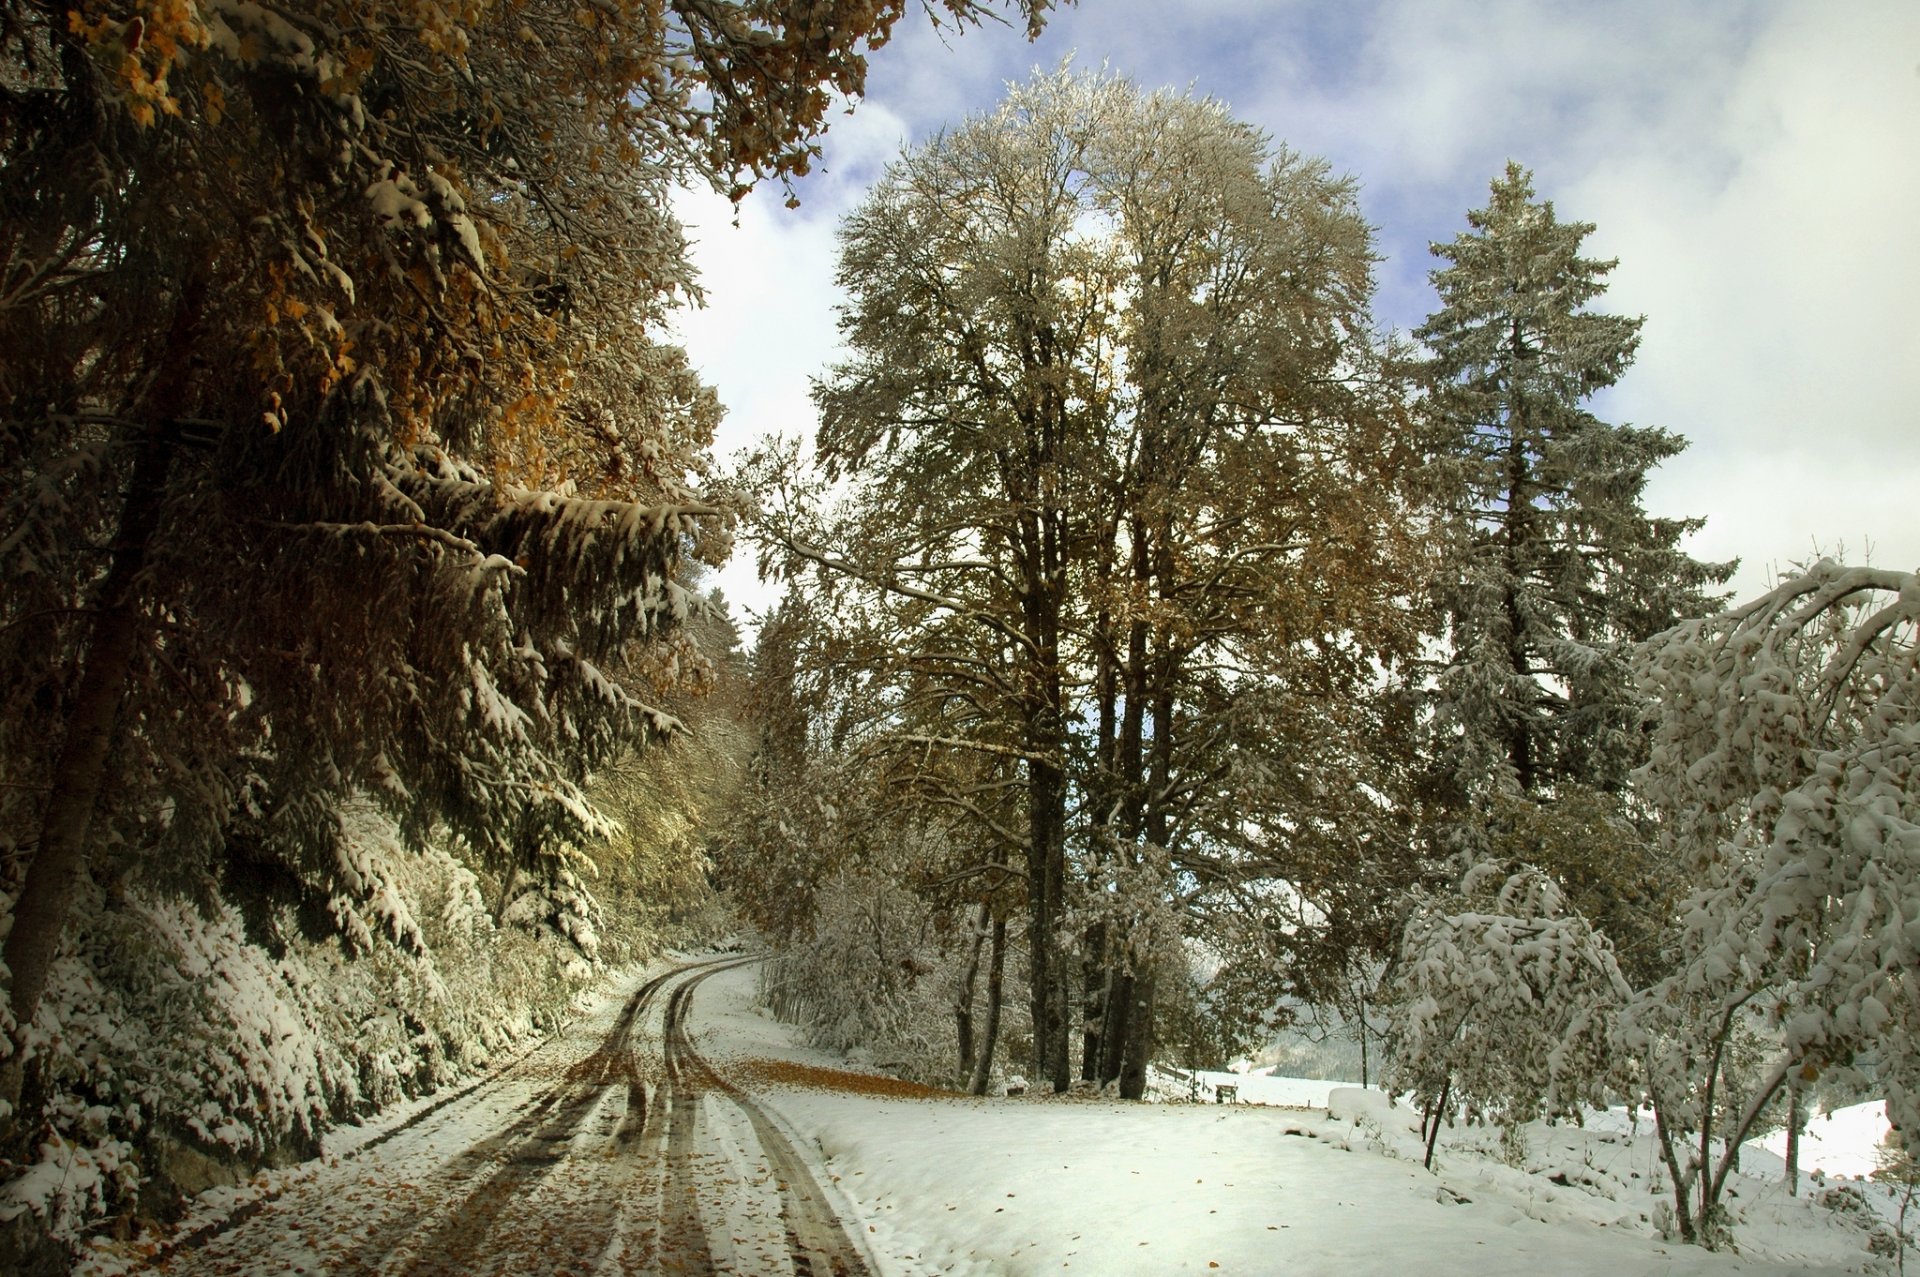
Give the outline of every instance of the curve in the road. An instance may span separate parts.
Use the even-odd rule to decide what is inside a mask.
[[[436,1162],[421,1178],[396,1183],[415,1209],[386,1210],[343,1235],[323,1260],[329,1273],[414,1277],[524,1270],[527,1262],[549,1271],[675,1273],[690,1277],[735,1269],[743,1255],[709,1235],[717,1220],[703,1220],[696,1193],[727,1195],[743,1187],[713,1170],[717,1131],[704,1130],[702,1096],[733,1106],[750,1127],[777,1195],[763,1199],[769,1247],[758,1256],[780,1272],[789,1261],[796,1277],[871,1277],[871,1261],[835,1211],[821,1180],[785,1129],[762,1105],[727,1080],[693,1047],[686,1020],[695,988],[718,973],[760,959],[730,956],[675,967],[634,990],[603,1037],[567,1066],[557,1083],[533,1092],[504,1128]],[[171,1260],[227,1271],[274,1250],[276,1230],[326,1228],[327,1198],[312,1198],[322,1179],[274,1206],[277,1192],[147,1257],[148,1265],[172,1270]],[[538,1057],[553,1067],[565,1059],[556,1040],[417,1113],[340,1159],[349,1162],[410,1129],[431,1143],[458,1129],[509,1077]],[[658,1067],[635,1040],[650,1010],[663,1001]]]
[[[686,1029],[687,1012],[694,990],[705,980],[741,963],[725,963],[706,968],[679,983],[668,998],[665,1021],[664,1043],[674,1111],[691,1110],[701,1091],[716,1091],[737,1106],[747,1118],[776,1178],[791,1257],[797,1277],[869,1277],[871,1269],[863,1252],[850,1235],[804,1157],[761,1105],[720,1075],[693,1046]]]

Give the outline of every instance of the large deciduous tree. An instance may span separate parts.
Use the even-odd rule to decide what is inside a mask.
[[[776,511],[772,535],[790,554],[829,569],[881,611],[903,697],[898,730],[928,760],[940,749],[1017,762],[1024,773],[1024,818],[1016,828],[978,804],[980,830],[1025,861],[1036,1074],[1058,1089],[1068,1085],[1074,949],[1092,1002],[1083,1070],[1139,1095],[1152,1040],[1153,964],[1202,898],[1283,870],[1319,784],[1282,737],[1326,728],[1375,687],[1378,664],[1405,653],[1409,629],[1393,601],[1407,593],[1399,398],[1369,329],[1371,242],[1347,184],[1232,119],[1219,104],[1062,71],[1014,88],[1001,108],[908,151],[843,228],[844,331],[853,355],[820,382],[820,457],[849,487],[836,522],[812,526]]]

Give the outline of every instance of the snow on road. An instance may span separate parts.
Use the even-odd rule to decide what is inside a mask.
[[[755,966],[715,964],[688,974],[625,981],[544,1046],[479,1084],[329,1140],[323,1159],[264,1178],[254,1189],[205,1198],[200,1240],[105,1246],[88,1267],[96,1275],[147,1267],[170,1273],[815,1274],[1174,1274],[1430,1274],[1440,1277],[1519,1275],[1787,1274],[1891,1271],[1866,1248],[1889,1208],[1878,1185],[1827,1202],[1787,1197],[1774,1179],[1744,1179],[1731,1196],[1744,1253],[1719,1256],[1663,1239],[1654,1231],[1663,1192],[1651,1143],[1619,1120],[1584,1129],[1533,1127],[1524,1167],[1506,1164],[1495,1131],[1469,1127],[1443,1134],[1437,1174],[1422,1169],[1414,1115],[1375,1092],[1273,1081],[1272,1095],[1319,1098],[1320,1107],[1125,1103],[1086,1099],[971,1099],[847,1069],[754,1008]]]
[[[83,1270],[98,1274],[145,1269],[178,1274],[377,1274],[414,1277],[541,1274],[716,1273],[864,1277],[871,1269],[861,1242],[848,1235],[794,1139],[701,1060],[684,1022],[689,993],[706,977],[742,959],[725,957],[630,977],[541,1047],[480,1082],[367,1130],[332,1140],[326,1156],[281,1174],[266,1176],[244,1193],[214,1196],[170,1238],[102,1245]]]

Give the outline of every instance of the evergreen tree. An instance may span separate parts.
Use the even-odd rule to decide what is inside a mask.
[[[443,826],[489,871],[565,884],[569,842],[605,829],[581,782],[637,734],[665,724],[617,676],[626,643],[667,638],[689,612],[678,566],[725,550],[700,489],[717,403],[662,332],[666,313],[696,290],[668,195],[675,184],[710,184],[740,197],[757,179],[806,173],[836,94],[858,96],[867,62],[905,7],[874,2],[471,5],[335,0],[281,8],[224,0],[153,6],[0,0],[0,474],[0,892],[11,1043],[0,1067],[0,1111],[19,1101],[28,1041],[69,916],[90,882],[215,894],[235,859],[257,861],[352,926],[375,881],[347,862],[338,805],[357,791],[384,809],[413,843]],[[972,0],[937,0],[930,14],[965,25],[984,15]]]
[[[1445,803],[1478,805],[1493,791],[1548,798],[1574,784],[1617,793],[1638,758],[1628,663],[1629,645],[1710,606],[1706,589],[1727,579],[1734,565],[1699,563],[1680,550],[1680,540],[1703,520],[1651,517],[1640,504],[1648,471],[1686,446],[1682,437],[1663,429],[1608,424],[1587,409],[1590,397],[1616,382],[1632,361],[1643,320],[1588,310],[1616,263],[1580,255],[1592,224],[1557,220],[1551,202],[1536,201],[1528,172],[1512,163],[1492,184],[1490,204],[1467,215],[1471,230],[1432,250],[1448,264],[1431,274],[1443,305],[1416,334],[1431,351],[1429,411],[1436,435],[1445,560],[1434,598],[1447,636],[1434,719]]]

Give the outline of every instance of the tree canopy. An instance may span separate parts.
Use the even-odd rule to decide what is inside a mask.
[[[0,18],[0,464],[10,479],[0,511],[0,660],[7,668],[0,817],[16,899],[5,953],[19,1032],[34,1019],[64,916],[85,877],[151,879],[204,896],[235,854],[282,869],[294,886],[352,914],[371,886],[343,865],[336,804],[364,793],[415,838],[442,824],[483,863],[564,874],[565,844],[604,828],[580,781],[637,733],[669,726],[617,668],[629,643],[665,641],[689,610],[681,565],[725,555],[724,520],[699,496],[718,405],[659,327],[668,309],[698,293],[668,198],[674,184],[713,184],[738,198],[754,181],[806,173],[836,96],[854,95],[903,6],[622,1],[596,6],[331,0],[291,10],[232,0],[162,5],[5,0]],[[972,0],[946,0],[933,11],[962,24],[986,14]],[[1037,29],[1044,5],[1015,5]]]
[[[1068,1078],[1070,954],[1083,958],[1085,1074],[1139,1093],[1151,1037],[1154,955],[1200,905],[1230,909],[1237,883],[1315,869],[1293,850],[1326,829],[1336,790],[1292,751],[1300,732],[1359,728],[1350,762],[1374,777],[1376,668],[1410,653],[1414,628],[1404,602],[1416,547],[1404,512],[1414,448],[1397,385],[1370,321],[1371,243],[1348,183],[1236,121],[1217,103],[1062,70],[1014,88],[1001,107],[905,153],[843,227],[841,270],[850,358],[818,383],[823,466],[850,486],[834,522],[809,523],[806,510],[774,509],[769,533],[786,556],[827,569],[825,587],[859,597],[847,624],[869,623],[883,678],[900,680],[891,732],[906,760],[952,751],[1018,762],[1026,787],[1017,824],[973,804],[982,835],[1025,861],[1037,1074],[1064,1088]]]

